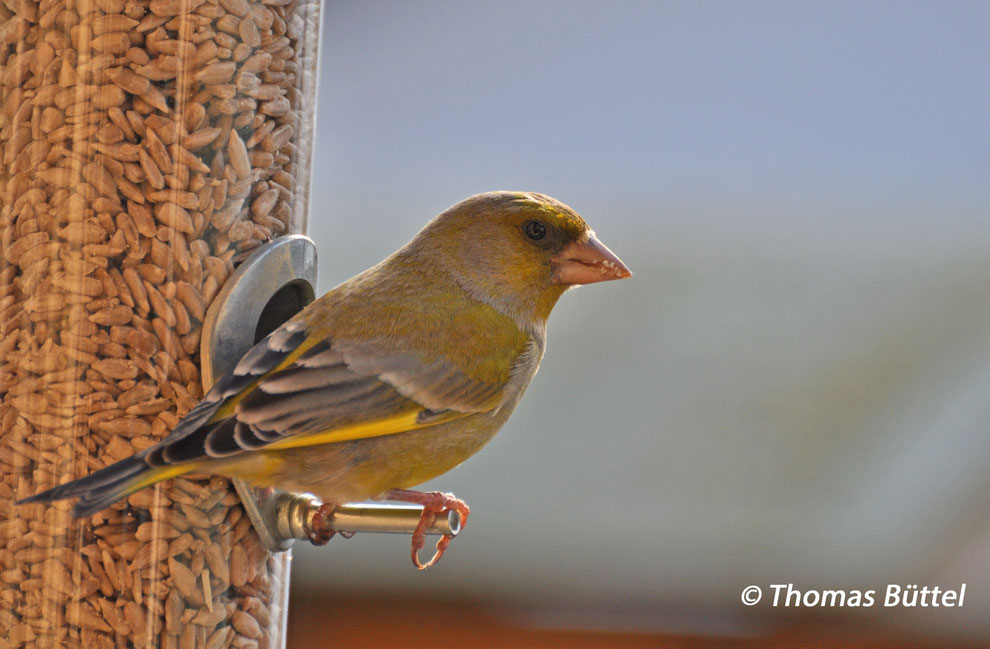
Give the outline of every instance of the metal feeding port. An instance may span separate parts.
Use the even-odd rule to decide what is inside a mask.
[[[201,344],[202,380],[206,391],[220,377],[233,367],[244,354],[259,341],[314,300],[317,274],[317,256],[315,244],[305,235],[286,235],[260,246],[238,265],[212,303],[204,319]],[[287,550],[295,540],[313,538],[314,515],[322,503],[312,494],[296,494],[268,488],[264,489],[252,488],[242,480],[234,479],[233,483],[260,539],[271,552]],[[379,532],[413,534],[424,508],[417,505],[393,505],[378,503],[340,504],[325,521],[323,532]],[[430,534],[456,535],[460,529],[460,520],[455,511],[438,518],[426,531]]]

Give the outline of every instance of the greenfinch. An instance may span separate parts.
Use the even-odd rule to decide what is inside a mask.
[[[597,237],[575,210],[545,195],[526,192],[489,192],[470,197],[433,218],[409,243],[377,265],[330,290],[254,346],[158,444],[96,472],[21,501],[32,502],[78,497],[72,513],[87,516],[139,489],[192,471],[245,479],[249,484],[313,493],[328,505],[380,497],[424,504],[424,514],[413,540],[413,561],[419,568],[418,551],[424,543],[425,528],[439,514],[455,509],[465,520],[469,508],[450,494],[413,492],[407,489],[444,473],[477,452],[504,425],[536,373],[545,349],[547,319],[558,298],[571,286],[630,277],[630,271]],[[450,539],[444,537],[430,565],[439,558]]]

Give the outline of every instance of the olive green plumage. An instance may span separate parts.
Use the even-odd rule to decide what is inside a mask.
[[[332,289],[254,347],[159,444],[91,475],[26,499],[40,501],[78,496],[76,515],[89,514],[142,487],[188,472],[210,472],[291,490],[312,492],[331,503],[359,500],[416,485],[443,473],[478,451],[507,420],[536,372],[545,346],[546,318],[568,286],[629,276],[628,270],[595,237],[583,220],[570,207],[543,195],[519,192],[492,192],[471,197],[438,216],[401,249],[377,265]]]

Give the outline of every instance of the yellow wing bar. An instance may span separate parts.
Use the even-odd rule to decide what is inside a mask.
[[[422,410],[418,409],[400,413],[384,418],[337,427],[311,434],[296,435],[267,445],[262,450],[278,450],[354,440],[407,432],[440,424],[455,420],[470,414],[452,411],[446,414],[432,417],[425,421],[419,421],[419,414]]]

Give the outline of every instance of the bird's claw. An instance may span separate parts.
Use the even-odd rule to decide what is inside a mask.
[[[336,534],[329,524],[333,517],[335,506],[333,503],[322,503],[313,514],[310,528],[308,532],[309,539],[314,545],[321,546],[327,544]]]
[[[463,528],[470,513],[470,509],[467,504],[450,493],[434,492],[421,492],[402,490],[393,490],[386,495],[390,499],[418,504],[423,506],[421,517],[412,535],[411,546],[411,556],[414,566],[421,571],[436,564],[444,554],[454,536],[453,534],[443,534],[437,543],[435,553],[428,562],[422,563],[419,558],[419,552],[426,545],[426,532],[438,517],[453,511],[457,513],[460,519],[460,528]],[[315,545],[326,545],[337,533],[346,538],[353,536],[353,532],[337,532],[331,528],[331,522],[334,516],[335,507],[334,503],[322,503],[313,514],[308,533],[310,541]]]
[[[411,546],[411,557],[414,565],[418,570],[423,570],[436,564],[443,555],[453,538],[451,534],[443,534],[436,545],[436,549],[432,558],[424,564],[419,560],[419,552],[425,545],[426,530],[433,524],[437,517],[451,511],[456,511],[460,518],[460,527],[463,528],[470,513],[470,509],[467,504],[450,493],[434,492],[421,492],[402,490],[394,490],[387,495],[389,499],[411,502],[423,505],[423,511],[419,522],[412,535]]]

